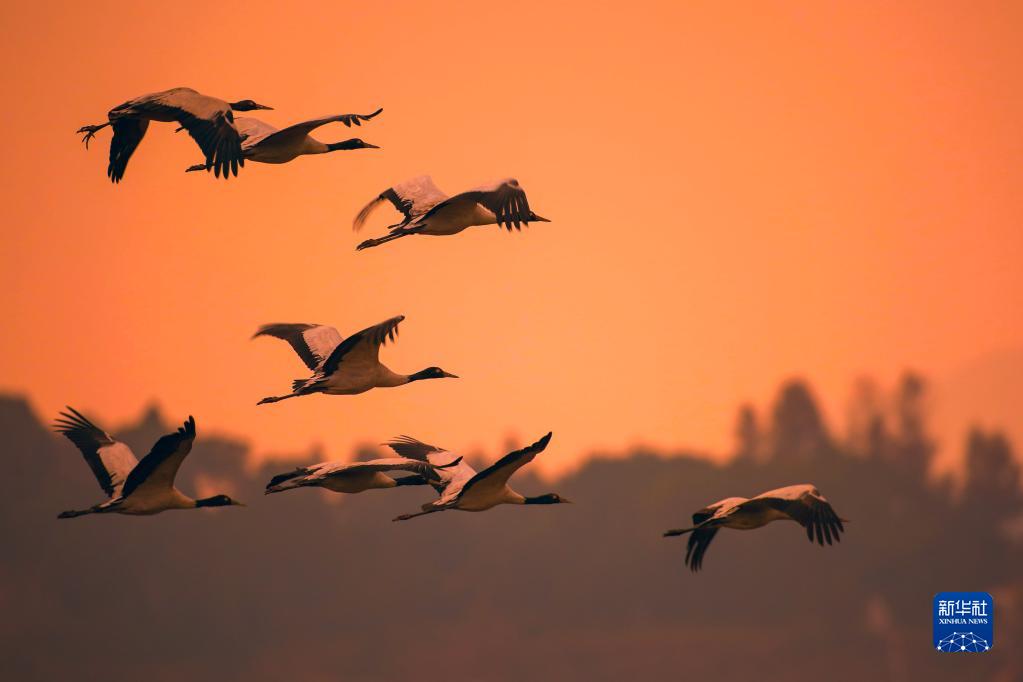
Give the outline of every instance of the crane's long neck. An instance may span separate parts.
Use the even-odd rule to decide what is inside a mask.
[[[380,387],[394,387],[404,385],[415,379],[410,378],[414,375],[399,374],[391,370],[385,366],[381,366],[380,377],[377,385]]]
[[[324,143],[308,135],[302,141],[300,154],[302,155],[323,154],[333,150],[330,145]]]

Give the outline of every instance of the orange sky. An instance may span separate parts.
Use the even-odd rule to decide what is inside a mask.
[[[1023,7],[1009,3],[760,3],[678,2],[564,6],[560,3],[326,3],[317,10],[252,0],[242,3],[16,3],[0,8],[3,92],[2,230],[0,388],[27,392],[46,417],[68,402],[111,424],[133,417],[145,402],[157,398],[176,419],[193,412],[202,429],[247,435],[259,452],[296,451],[321,442],[330,455],[344,456],[351,445],[407,433],[454,448],[497,449],[509,433],[531,438],[554,429],[547,470],[566,466],[586,447],[616,448],[636,443],[724,449],[739,401],[767,403],[781,379],[796,373],[811,379],[836,422],[855,378],[867,372],[890,384],[905,366],[917,367],[943,387],[986,386],[943,402],[941,432],[953,438],[968,418],[995,413],[1023,393],[1023,292],[1021,219]],[[191,141],[154,124],[118,187],[104,177],[109,129],[85,152],[73,132],[127,98],[181,84],[229,99],[252,98],[277,108],[264,118],[279,125],[329,113],[386,111],[357,134],[384,149],[305,158],[280,167],[252,164],[228,184],[182,170],[201,159]],[[350,221],[361,205],[392,183],[426,171],[448,192],[512,174],[521,181],[535,210],[555,221],[511,236],[492,227],[452,238],[412,238],[359,254]],[[259,397],[283,392],[305,369],[285,344],[272,340],[247,341],[257,326],[270,321],[314,321],[336,325],[345,334],[399,313],[407,315],[399,342],[381,356],[397,372],[439,365],[464,377],[347,397],[312,397],[256,408]],[[332,142],[352,135],[328,126],[317,137]],[[390,216],[376,215],[369,232],[378,234]]]

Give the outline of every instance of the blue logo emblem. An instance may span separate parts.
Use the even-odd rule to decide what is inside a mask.
[[[933,645],[937,651],[949,653],[981,653],[990,650],[993,644],[994,601],[990,594],[983,592],[943,592],[935,595],[933,602]]]

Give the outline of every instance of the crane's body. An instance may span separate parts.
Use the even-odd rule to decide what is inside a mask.
[[[356,231],[360,230],[377,206],[389,201],[403,216],[403,221],[389,227],[390,233],[383,237],[365,240],[356,249],[363,250],[409,235],[446,236],[454,235],[474,226],[502,225],[509,230],[520,228],[532,221],[551,222],[530,210],[525,193],[515,178],[508,178],[449,197],[437,187],[429,176],[420,176],[387,189],[365,206],[355,218],[353,226]]]
[[[562,504],[570,501],[553,492],[528,498],[513,490],[508,484],[510,477],[520,468],[531,461],[547,447],[553,434],[549,433],[531,445],[508,454],[486,469],[477,473],[468,465],[460,464],[448,475],[441,473],[441,480],[433,485],[439,494],[438,500],[422,505],[422,512],[401,515],[393,520],[402,521],[432,513],[448,510],[478,512],[485,511],[502,504],[522,505],[527,504]],[[404,435],[387,443],[397,453],[407,457],[431,461],[446,451]]]
[[[202,94],[190,88],[179,87],[134,98],[110,109],[106,123],[81,127],[78,132],[84,134],[83,139],[86,146],[99,130],[110,125],[113,129],[107,173],[112,182],[117,183],[123,179],[127,164],[145,135],[150,122],[178,122],[199,146],[205,157],[204,170],[213,170],[216,176],[227,178],[231,174],[237,175],[238,167],[244,165],[241,144],[241,136],[235,125],[233,111],[246,111],[271,108],[248,99],[232,103]]]
[[[292,472],[275,476],[266,487],[267,494],[305,487],[319,487],[339,493],[354,494],[373,489],[392,488],[401,485],[423,485],[440,479],[435,470],[457,465],[461,458],[443,465],[401,457],[351,462],[326,462],[298,468]],[[396,471],[411,472],[416,475],[395,479],[387,474]]]
[[[410,376],[396,373],[381,363],[372,364],[367,363],[348,368],[344,373],[334,373],[322,380],[316,380],[309,386],[320,392],[330,395],[353,395],[360,394],[375,388],[385,388],[401,386],[410,382]]]
[[[180,466],[191,450],[196,433],[194,420],[191,416],[177,432],[161,437],[146,457],[138,461],[128,446],[112,437],[74,409],[69,407],[67,412],[62,412],[55,425],[57,429],[76,445],[109,499],[87,509],[62,512],[57,518],[72,518],[85,515],[114,513],[137,516],[152,515],[169,510],[219,506],[245,506],[223,494],[197,500],[185,495],[174,486],[174,479]]]
[[[839,542],[845,520],[840,518],[815,486],[808,484],[800,484],[768,491],[753,498],[729,497],[709,505],[695,512],[692,517],[693,527],[668,530],[663,535],[669,537],[691,534],[687,544],[685,562],[694,572],[700,570],[704,554],[720,528],[755,530],[775,521],[795,521],[806,528],[808,538],[812,543],[816,534],[817,544]]]
[[[354,138],[334,143],[324,143],[311,136],[311,131],[333,122],[339,122],[347,127],[360,125],[381,113],[382,108],[370,114],[343,114],[324,117],[294,124],[283,129],[279,129],[259,119],[251,117],[238,117],[235,122],[241,136],[241,154],[244,159],[260,163],[273,164],[287,163],[301,156],[323,154],[335,151],[379,148],[358,138]],[[205,170],[206,164],[197,164],[188,168],[185,172]]]
[[[335,328],[317,324],[295,323],[278,323],[262,326],[254,336],[272,336],[287,341],[313,372],[311,377],[293,380],[291,394],[266,397],[259,404],[272,403],[291,398],[318,393],[330,395],[356,395],[373,389],[401,386],[417,380],[458,377],[437,367],[430,367],[412,374],[398,374],[379,362],[379,348],[388,341],[396,338],[398,326],[405,316],[396,316],[343,339]]]

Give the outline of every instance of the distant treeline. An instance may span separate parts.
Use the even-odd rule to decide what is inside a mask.
[[[57,511],[98,501],[100,492],[73,446],[56,436],[19,398],[0,399],[5,484],[0,506],[0,667],[6,679],[493,680],[695,680],[737,678],[765,680],[1023,680],[1023,500],[1018,463],[1003,435],[976,430],[966,435],[962,481],[931,475],[934,445],[927,428],[925,383],[908,374],[891,395],[860,390],[841,433],[829,430],[806,383],[789,381],[763,417],[747,406],[739,410],[734,457],[722,466],[688,453],[640,452],[592,459],[557,485],[576,505],[498,509],[482,514],[448,513],[395,525],[389,519],[431,498],[427,488],[400,488],[345,497],[306,490],[264,498],[261,489],[271,475],[294,465],[293,460],[249,469],[244,445],[200,431],[195,448],[179,475],[179,486],[191,493],[225,490],[252,506],[145,518],[103,517],[56,521]],[[693,575],[683,565],[684,541],[659,537],[707,502],[800,482],[814,482],[851,523],[841,545],[812,546],[798,528],[781,522],[756,532],[723,531],[707,555],[702,573]],[[930,642],[931,598],[943,590],[986,590],[996,597],[995,649],[984,655],[937,654]],[[141,453],[169,426],[157,411],[119,435]],[[547,490],[524,469],[515,483],[526,494]]]

